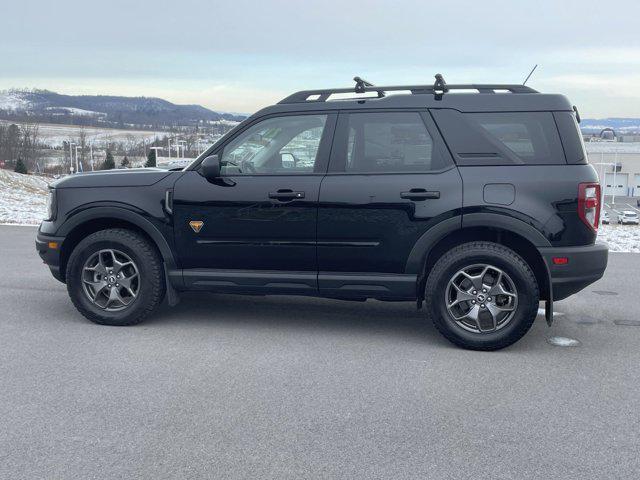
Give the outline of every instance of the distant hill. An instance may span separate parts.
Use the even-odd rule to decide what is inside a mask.
[[[640,133],[640,118],[605,118],[603,119],[581,119],[580,128],[583,133],[597,133],[606,128],[611,128],[618,134],[636,134]]]
[[[0,90],[0,119],[19,121],[36,121],[40,122],[113,127],[120,128],[159,128],[175,126],[186,126],[205,123],[230,121],[235,122],[243,120],[244,116],[234,114],[217,112],[198,105],[177,105],[159,98],[92,95],[63,95],[45,90]]]

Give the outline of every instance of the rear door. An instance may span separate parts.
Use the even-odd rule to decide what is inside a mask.
[[[328,173],[321,185],[318,220],[318,248],[319,288],[326,293],[339,295],[348,291],[359,290],[374,296],[415,297],[415,275],[405,275],[405,266],[410,253],[417,240],[432,226],[443,220],[460,214],[462,203],[462,185],[461,178],[428,112],[415,110],[392,111],[344,112],[339,115]]]
[[[326,171],[331,137],[336,118],[336,114],[313,113],[272,116],[253,123],[215,152],[222,160],[222,178],[210,182],[197,171],[188,171],[178,180],[174,188],[175,237],[186,281],[207,283],[198,276],[214,274],[202,270],[226,270],[225,274],[215,282],[225,282],[229,285],[257,282],[254,271],[287,272],[306,272],[309,285],[315,288],[317,267],[316,254],[316,229],[318,198],[321,180]],[[267,274],[265,282],[270,283]],[[286,276],[281,276],[286,284]]]

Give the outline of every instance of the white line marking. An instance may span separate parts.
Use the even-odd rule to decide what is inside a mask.
[[[626,205],[628,206],[633,210],[637,212],[640,212],[640,210],[635,207],[631,206],[633,205],[627,204]]]

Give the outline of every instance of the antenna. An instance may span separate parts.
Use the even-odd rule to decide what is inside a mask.
[[[536,69],[538,65],[539,64],[535,64],[533,68],[527,76],[524,81],[522,85],[526,85],[526,83],[532,75]]]

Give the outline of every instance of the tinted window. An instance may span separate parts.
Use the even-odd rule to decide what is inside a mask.
[[[567,163],[574,164],[583,164],[587,162],[585,148],[582,135],[580,131],[574,114],[570,112],[555,112],[554,115],[560,134],[563,147],[566,155]]]
[[[346,129],[346,141],[342,146],[338,140],[335,147],[342,151],[338,156],[345,159],[344,171],[354,173],[403,172],[417,172],[443,168],[440,156],[434,153],[433,141],[419,112],[381,112],[379,113],[354,113],[345,115],[346,121],[341,119],[341,126]]]
[[[462,165],[484,165],[531,164],[562,164],[566,163],[553,115],[549,112],[462,113],[454,110],[434,110],[433,114],[449,146],[456,157],[457,162]]]
[[[222,158],[222,174],[227,175],[258,174],[288,174],[313,173],[321,140],[327,117],[326,115],[300,115],[270,118],[253,125],[239,135],[224,147]]]

